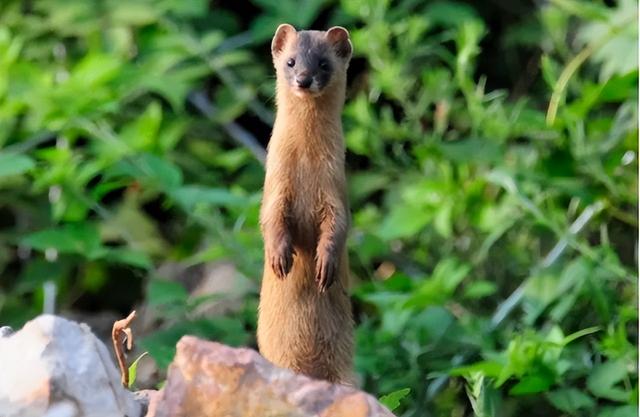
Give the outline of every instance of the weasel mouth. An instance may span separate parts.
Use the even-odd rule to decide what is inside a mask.
[[[320,91],[319,91],[312,87],[313,88],[304,88],[297,86],[293,86],[292,88],[293,94],[301,98],[316,97],[320,94]]]

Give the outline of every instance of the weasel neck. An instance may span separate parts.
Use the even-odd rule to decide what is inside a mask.
[[[298,144],[307,149],[311,148],[315,151],[319,151],[324,148],[327,152],[335,153],[336,147],[344,148],[341,116],[345,98],[345,87],[340,82],[332,86],[319,97],[300,97],[294,94],[289,87],[278,82],[276,98],[277,109],[272,142],[286,142],[287,146],[294,146]]]

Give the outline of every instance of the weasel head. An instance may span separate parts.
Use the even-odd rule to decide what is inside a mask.
[[[326,31],[298,31],[292,26],[288,24],[282,24],[277,29],[271,44],[273,60],[280,86],[284,80],[285,88],[289,89],[294,95],[300,98],[318,97],[324,94],[340,83],[344,84],[346,80],[346,72],[352,53],[352,47],[348,31],[340,26],[333,27]]]

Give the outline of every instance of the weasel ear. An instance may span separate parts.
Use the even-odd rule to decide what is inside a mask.
[[[292,25],[288,24],[282,24],[278,26],[278,27],[272,40],[271,46],[272,54],[275,57],[279,55],[285,47],[287,39],[291,35],[296,33],[295,29]]]
[[[348,31],[344,27],[336,26],[329,29],[326,33],[326,37],[328,41],[332,44],[336,52],[339,57],[347,59],[351,57],[352,51],[352,45],[350,40]]]

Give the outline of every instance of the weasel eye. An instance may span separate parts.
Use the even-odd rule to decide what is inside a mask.
[[[320,69],[324,70],[328,70],[329,68],[329,64],[327,60],[323,59],[319,61],[319,65]]]
[[[295,65],[295,61],[294,59],[290,59],[287,61],[287,65],[290,67],[294,67]]]

